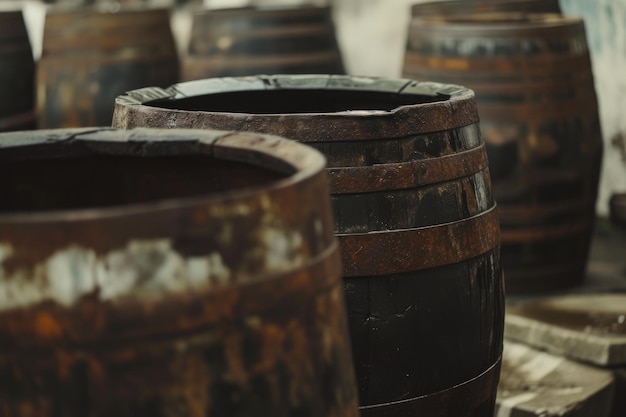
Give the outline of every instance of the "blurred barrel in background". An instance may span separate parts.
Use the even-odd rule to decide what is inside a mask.
[[[35,75],[35,68],[32,51],[24,21],[22,11],[0,11],[0,132],[5,131],[33,129],[35,125],[34,101],[35,97],[34,89]]]
[[[626,227],[626,193],[613,193],[609,201],[609,213],[611,222],[616,225],[620,227]]]
[[[0,229],[0,412],[3,417],[18,417],[257,416],[261,414],[274,416],[357,417],[357,394],[347,329],[338,245],[334,236],[324,158],[317,152],[298,143],[265,135],[214,131],[138,130],[127,132],[95,128],[44,131],[0,135]]]
[[[480,117],[482,134],[487,144],[490,166],[502,229],[502,263],[507,278],[507,293],[553,290],[578,284],[584,279],[593,222],[602,152],[602,140],[593,78],[583,20],[552,14],[502,14],[497,13],[452,17],[413,18],[410,27],[403,75],[411,78],[461,84],[475,90]]]
[[[414,4],[411,9],[413,17],[441,15],[443,16],[458,15],[465,15],[473,13],[498,12],[514,12],[537,13],[561,13],[559,0],[448,0],[444,1],[431,1]]]
[[[249,7],[230,9],[199,11],[194,14],[191,37],[188,50],[182,65],[182,79],[191,80],[217,76],[233,76],[283,73],[287,74],[310,73],[333,74],[344,74],[344,68],[336,37],[330,7],[308,7],[277,7],[265,8]]]
[[[178,58],[170,26],[169,12],[165,9],[125,9],[115,12],[107,12],[92,8],[73,9],[69,8],[49,9],[45,19],[42,56],[39,62],[37,74],[38,89],[37,98],[39,128],[102,126],[110,125],[115,97],[123,92],[149,85],[169,85],[178,80]]]
[[[115,127],[156,126],[239,129],[277,134],[300,141],[323,152],[327,156],[336,232],[341,246],[350,330],[359,390],[362,417],[423,415],[492,417],[502,345],[504,295],[499,257],[499,227],[473,93],[459,86],[379,78],[301,75],[211,79],[178,84],[166,90],[156,88],[133,91],[117,99],[114,120]]]

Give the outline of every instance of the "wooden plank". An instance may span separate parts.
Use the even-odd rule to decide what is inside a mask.
[[[552,297],[521,302],[507,308],[507,315],[505,321],[505,337],[564,356],[602,366],[626,365],[626,294],[591,294],[589,295],[572,295]]]
[[[535,416],[550,417],[554,416],[565,417],[609,417],[613,392],[613,377],[610,371],[600,370],[543,352],[538,351],[518,343],[505,341],[502,372],[498,390],[495,417],[526,417]]]

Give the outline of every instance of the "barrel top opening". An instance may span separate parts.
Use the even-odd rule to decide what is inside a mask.
[[[263,75],[227,78],[211,78],[175,84],[166,89],[151,87],[130,91],[116,98],[112,126],[127,128],[141,126],[191,128],[210,128],[219,126],[230,129],[271,133],[305,142],[321,142],[369,140],[382,140],[463,127],[478,123],[478,114],[473,91],[462,86],[404,79],[365,77],[338,75],[303,74],[299,75]],[[321,123],[323,128],[310,128]]]
[[[405,106],[417,106],[444,102],[464,96],[473,97],[473,93],[464,87],[414,81],[405,79],[392,79],[340,76],[269,76],[230,78],[217,78],[187,82],[173,85],[162,99],[151,100],[148,96],[144,99],[135,95],[130,96],[139,99],[135,104],[144,104],[150,107],[181,110],[224,113],[265,114],[332,114],[350,117],[365,117],[379,114],[392,113]]]
[[[437,97],[410,95],[399,95],[391,93],[344,90],[309,90],[305,93],[297,89],[282,89],[278,90],[235,91],[210,94],[203,96],[182,98],[167,102],[152,104],[157,107],[196,111],[260,114],[310,113],[346,113],[354,115],[363,114],[367,115],[382,112],[388,112],[402,106],[413,105],[446,100],[441,97]]]
[[[93,215],[116,214],[149,210],[157,204],[161,207],[182,207],[221,201],[291,185],[323,170],[325,159],[321,154],[300,144],[269,135],[264,135],[219,131],[158,131],[154,129],[137,129],[129,131],[102,128],[97,130],[91,129],[61,130],[8,133],[0,135],[0,192],[4,197],[0,203],[0,223],[25,216],[42,216],[42,220],[80,210],[86,210]]]

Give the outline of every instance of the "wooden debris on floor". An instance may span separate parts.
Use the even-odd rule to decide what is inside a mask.
[[[591,367],[514,342],[505,341],[501,377],[498,393],[495,417],[528,417],[532,416],[551,417],[612,417],[610,413],[614,387],[614,378],[611,372]]]
[[[508,307],[505,326],[505,337],[560,355],[601,366],[617,366],[626,365],[626,294],[598,294],[594,295],[573,295],[554,297],[524,301]]]

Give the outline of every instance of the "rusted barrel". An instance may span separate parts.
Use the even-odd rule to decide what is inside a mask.
[[[414,4],[411,9],[412,15],[416,17],[442,15],[440,16],[463,15],[474,13],[497,12],[514,12],[537,13],[561,13],[559,0],[446,0],[444,1],[430,1]]]
[[[444,82],[456,82],[474,89],[480,115],[482,133],[487,145],[495,197],[498,202],[502,231],[502,262],[506,276],[508,293],[554,290],[578,284],[584,280],[594,214],[602,152],[602,142],[595,91],[583,23],[580,19],[552,15],[485,14],[468,17],[439,17],[415,19],[411,23],[404,69],[405,76],[420,79],[426,78]]]
[[[35,70],[32,51],[21,11],[0,11],[0,87],[2,91],[0,95],[0,132],[7,131],[31,129],[35,127],[34,100],[34,74]]]
[[[192,32],[187,54],[182,63],[182,80],[192,80],[220,76],[234,76],[281,73],[288,74],[316,73],[327,74],[343,74],[344,70],[341,54],[338,45],[330,7],[284,7],[246,7],[242,8],[201,11],[196,12],[193,17]]]
[[[0,135],[0,346],[0,414],[4,417],[259,416],[358,416],[357,395],[344,304],[339,253],[333,227],[323,156],[300,144],[267,135],[213,131],[70,129]]]
[[[42,128],[103,126],[110,125],[113,111],[113,103],[116,96],[132,89],[155,85],[166,86],[178,81],[178,58],[171,30],[168,9],[127,8],[114,13],[92,8],[70,9],[58,8],[49,10],[45,19],[42,54],[37,71],[38,91],[37,95],[38,125]]]
[[[462,87],[397,79],[381,79],[340,76],[269,76],[202,80],[179,84],[169,89],[148,89],[131,92],[117,99],[113,123],[120,128],[147,125],[208,128],[214,126],[278,133],[316,148],[327,156],[336,232],[341,248],[351,336],[363,416],[492,416],[502,346],[503,293],[499,254],[499,230],[490,184],[486,155],[478,127],[478,118],[472,92]]]

